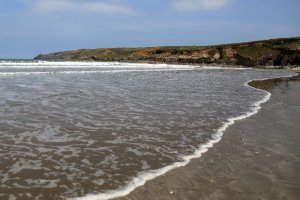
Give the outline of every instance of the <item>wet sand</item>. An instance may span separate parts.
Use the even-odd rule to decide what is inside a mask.
[[[122,198],[118,198],[118,200],[166,200],[170,199],[187,200],[216,200],[220,199],[229,200],[254,200],[258,199],[271,200],[296,200],[300,199],[300,94],[300,81],[295,82],[282,82],[274,88],[270,90],[272,94],[271,100],[264,104],[259,112],[255,115],[243,120],[237,122],[226,130],[222,140],[200,158],[192,160],[187,166],[173,170],[162,176],[148,182],[143,186],[137,189],[127,196]]]

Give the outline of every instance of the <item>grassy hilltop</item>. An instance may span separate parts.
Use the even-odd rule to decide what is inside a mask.
[[[300,66],[300,37],[293,38],[284,38],[250,42],[231,44],[208,46],[174,46],[156,47],[134,48],[110,48],[88,49],[84,49],[44,54],[39,55],[34,59],[45,60],[64,60],[87,61],[109,61],[132,62],[166,63],[179,64],[203,64],[237,66],[262,67],[271,66],[278,68],[282,68],[288,66]]]

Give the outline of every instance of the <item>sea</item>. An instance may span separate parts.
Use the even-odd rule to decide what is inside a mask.
[[[113,62],[56,62],[25,60],[0,60],[0,199],[19,200],[57,200],[61,199],[90,200],[110,199],[126,195],[146,182],[175,168],[187,165],[191,159],[198,158],[216,143],[220,141],[225,130],[237,121],[254,115],[271,96],[269,92],[247,86],[248,81],[287,76],[293,76],[291,72],[276,70],[260,70],[248,68],[228,68],[180,65],[154,64],[133,64]]]

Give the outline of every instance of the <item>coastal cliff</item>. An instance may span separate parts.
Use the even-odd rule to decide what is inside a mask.
[[[68,60],[81,61],[108,61],[131,62],[167,63],[174,64],[200,64],[213,65],[236,66],[241,66],[263,68],[267,67],[276,68],[291,68],[300,66],[300,37],[293,38],[284,38],[267,40],[241,43],[209,46],[177,46],[134,48],[113,48],[85,49],[75,50],[38,55],[35,59],[41,60],[62,61]]]

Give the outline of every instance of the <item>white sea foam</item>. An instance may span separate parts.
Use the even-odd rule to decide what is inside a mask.
[[[79,74],[98,73],[113,73],[132,72],[149,72],[156,71],[160,72],[165,71],[174,71],[174,70],[178,71],[191,70],[195,68],[185,68],[183,69],[149,69],[131,70],[125,70],[127,69],[119,70],[99,70],[93,71],[95,70],[85,71],[57,71],[39,72],[0,72],[0,76],[8,76],[25,75],[23,76],[30,75],[41,75],[60,74]]]
[[[0,68],[10,68],[29,69],[44,68],[57,69],[66,67],[69,68],[107,68],[120,69],[118,68],[134,69],[138,68],[139,69],[147,68],[162,69],[166,68],[179,69],[193,68],[212,69],[239,69],[237,70],[252,69],[250,68],[232,68],[228,67],[210,66],[197,66],[173,64],[161,64],[139,63],[131,63],[109,62],[88,62],[80,61],[82,62],[76,61],[66,61],[62,62],[54,61],[29,61],[25,62],[17,61],[19,62],[13,61],[0,61]]]
[[[15,71],[4,71],[0,72],[0,76],[11,76],[18,75],[16,76],[37,75],[62,74],[73,74],[96,73],[111,73],[134,72],[140,72],[163,71],[168,71],[191,70],[199,68],[204,69],[226,69],[245,70],[245,68],[226,68],[210,66],[202,66],[180,65],[161,64],[133,63],[105,62],[81,62],[67,61],[63,62],[51,61],[0,61],[0,69],[12,69]],[[25,70],[31,70],[29,71],[23,71]]]
[[[202,154],[208,151],[208,149],[213,147],[217,143],[221,140],[224,133],[227,128],[235,123],[235,121],[241,120],[249,117],[256,114],[261,109],[261,105],[267,102],[271,97],[271,93],[267,91],[260,89],[255,88],[247,84],[253,80],[251,80],[244,84],[250,88],[262,91],[265,93],[265,96],[259,101],[253,103],[249,111],[239,116],[227,119],[223,124],[216,132],[212,137],[213,139],[202,145],[191,155],[184,156],[181,162],[176,162],[160,169],[154,170],[149,171],[145,173],[141,173],[136,177],[134,177],[132,181],[125,187],[118,190],[113,190],[98,194],[92,194],[82,197],[73,198],[70,200],[105,200],[112,199],[128,195],[134,190],[139,187],[144,185],[146,182],[164,174],[171,170],[181,167],[186,166],[192,159],[201,157]],[[292,75],[287,77],[294,76]],[[260,79],[263,80],[265,79]]]
[[[5,69],[5,71],[0,72],[0,76],[27,75],[38,75],[61,74],[100,73],[110,73],[133,72],[138,72],[161,71],[184,70],[191,70],[196,68],[196,66],[178,65],[156,64],[142,64],[126,63],[104,62],[48,62],[44,61],[30,62],[16,62],[2,61],[0,64],[0,69]]]
[[[0,62],[0,68],[11,68],[9,67],[16,68],[57,68],[66,67],[79,68],[83,67],[96,68],[150,68],[158,68],[156,69],[163,68],[184,68],[188,66],[186,65],[173,65],[161,64],[133,63],[129,63],[107,62],[74,62],[70,61],[62,62],[47,61],[29,62],[10,62],[4,61],[6,62],[1,61],[3,62]]]

